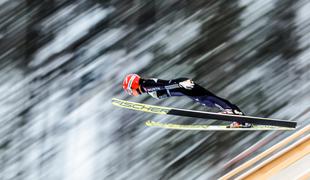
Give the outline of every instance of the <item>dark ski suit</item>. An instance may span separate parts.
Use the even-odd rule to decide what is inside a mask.
[[[202,87],[194,82],[194,85],[192,89],[186,89],[180,86],[179,83],[190,79],[186,78],[180,78],[171,80],[167,80],[157,79],[152,78],[150,79],[140,79],[140,82],[141,92],[150,94],[153,97],[159,99],[165,98],[173,96],[186,96],[190,98],[195,101],[196,101],[205,106],[212,108],[219,108],[222,112],[226,109],[231,109],[234,113],[234,109],[240,112],[242,112],[237,106],[231,103],[227,100],[219,97]]]

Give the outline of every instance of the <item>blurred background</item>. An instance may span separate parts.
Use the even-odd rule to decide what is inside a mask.
[[[122,80],[127,73],[137,73],[144,77],[153,77],[165,79],[180,77],[191,78],[218,95],[228,99],[239,106],[248,115],[277,118],[298,121],[299,128],[309,124],[310,93],[310,2],[306,0],[216,0],[203,1],[199,0],[167,0],[163,1],[141,0],[78,0],[0,0],[0,168],[0,180],[94,180],[105,179],[109,180],[164,179],[216,179],[246,160],[242,159],[228,165],[227,162],[263,138],[273,136],[265,146],[248,156],[252,157],[293,132],[227,132],[176,131],[144,127],[145,120],[155,120],[164,122],[195,123],[197,119],[146,114],[111,106],[111,97],[157,105],[204,110],[200,106],[185,98],[171,98],[163,100],[155,100],[146,96],[135,98],[127,96],[121,89]],[[205,123],[221,123],[219,122],[200,120]]]

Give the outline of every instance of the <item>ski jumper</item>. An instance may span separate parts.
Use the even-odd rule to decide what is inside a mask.
[[[194,84],[193,88],[189,89],[184,88],[179,85],[179,83],[190,79],[186,78],[181,78],[170,80],[154,79],[156,78],[148,79],[143,79],[141,78],[139,84],[140,82],[140,89],[141,93],[147,93],[151,95],[153,97],[159,99],[165,98],[173,96],[186,96],[197,102],[198,102],[203,105],[208,107],[213,108],[215,107],[220,109],[222,111],[227,109],[236,110],[240,112],[242,112],[238,107],[227,100],[219,97],[197,84],[197,83],[193,82]]]

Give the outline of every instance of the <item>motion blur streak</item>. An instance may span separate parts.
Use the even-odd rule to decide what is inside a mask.
[[[130,180],[143,179],[216,179],[234,167],[223,169],[224,164],[260,140],[274,132],[191,132],[162,130],[144,127],[142,122],[149,120],[192,123],[204,121],[191,118],[170,117],[140,113],[112,107],[110,98],[130,99],[121,91],[121,83],[126,73],[137,73],[144,77],[154,77],[170,79],[177,77],[190,77],[220,96],[227,98],[241,107],[246,114],[257,116],[290,119],[305,111],[310,106],[310,23],[310,2],[306,0],[216,0],[205,1],[197,0],[134,1],[124,0],[105,1],[101,0],[47,0],[43,1],[23,0],[1,0],[0,5],[0,175],[0,180],[75,180],[122,179]],[[156,100],[142,96],[131,100],[150,104],[195,109],[205,109],[182,97],[164,100]],[[283,132],[258,151],[264,150],[290,134],[290,132]],[[309,116],[299,116],[296,120],[302,128],[310,122]],[[242,162],[234,162],[236,166]],[[251,156],[259,153],[254,151]]]

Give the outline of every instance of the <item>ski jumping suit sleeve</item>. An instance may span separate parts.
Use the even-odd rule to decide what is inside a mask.
[[[203,105],[210,107],[216,107],[222,110],[227,109],[237,110],[241,112],[242,112],[237,106],[231,103],[227,100],[219,97],[202,87],[194,82],[194,86],[190,89],[186,89],[180,86],[179,83],[191,79],[185,78],[181,78],[177,79],[170,80],[154,79],[140,79],[141,89],[142,93],[147,93],[153,97],[159,99],[160,99],[173,96],[186,96],[198,102]]]

